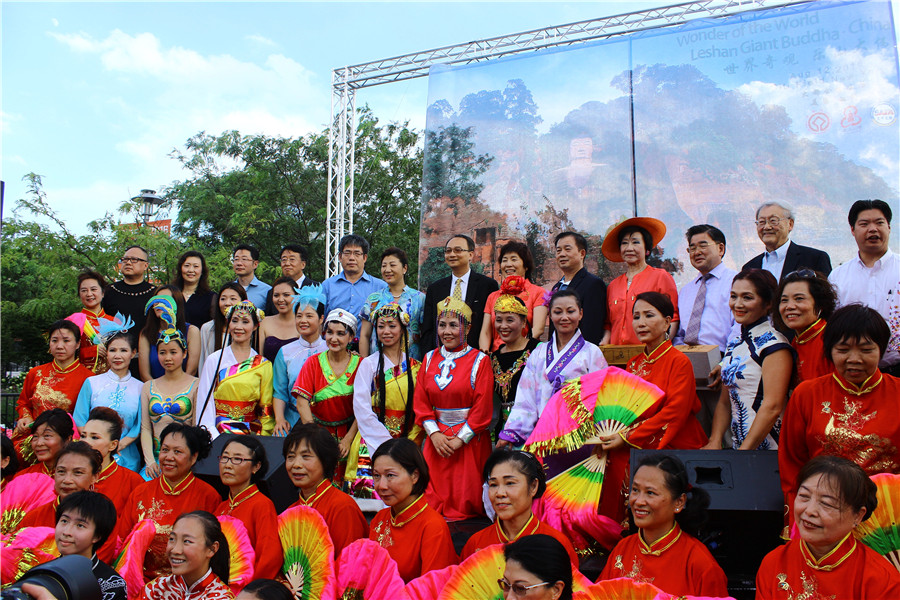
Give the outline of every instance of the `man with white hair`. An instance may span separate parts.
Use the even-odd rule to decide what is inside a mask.
[[[794,243],[788,239],[794,225],[794,218],[791,208],[785,204],[773,201],[764,203],[757,209],[755,220],[758,235],[766,250],[743,265],[743,269],[758,268],[767,270],[779,281],[786,275],[796,270],[806,268],[818,271],[827,276],[832,270],[830,257],[826,252]]]

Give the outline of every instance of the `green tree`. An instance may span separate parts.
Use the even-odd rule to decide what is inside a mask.
[[[306,271],[317,280],[325,276],[326,209],[328,144],[326,131],[294,139],[258,135],[244,136],[234,130],[217,137],[202,132],[188,140],[184,151],[174,151],[171,155],[190,171],[190,178],[176,183],[167,191],[167,196],[179,210],[175,233],[194,236],[206,249],[231,248],[240,243],[249,243],[260,249],[262,262],[257,274],[262,280],[275,278],[280,248],[287,243],[298,243],[308,247],[311,259]],[[414,257],[418,244],[418,218],[421,189],[422,151],[417,147],[419,135],[405,123],[381,125],[368,107],[359,109],[356,144],[355,209],[354,230],[372,243],[370,255],[377,256],[387,246],[398,246]],[[370,257],[369,269],[377,272],[378,267]]]
[[[425,169],[423,179],[423,194],[426,201],[441,197],[460,198],[467,204],[478,196],[483,188],[478,179],[486,172],[494,158],[488,154],[476,155],[474,151],[475,142],[471,138],[474,132],[473,126],[465,128],[453,124],[446,127],[440,127],[436,130],[426,132],[425,149]]]

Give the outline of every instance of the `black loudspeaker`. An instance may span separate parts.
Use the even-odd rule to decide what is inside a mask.
[[[269,464],[269,468],[259,487],[273,502],[276,510],[279,514],[299,499],[299,493],[290,480],[284,466],[284,460],[282,454],[284,437],[260,436],[254,436],[261,442],[265,450]],[[220,481],[218,460],[224,448],[231,439],[240,436],[237,434],[222,434],[215,439],[209,456],[196,464],[194,470],[195,475],[214,487],[226,499],[229,491]]]
[[[776,451],[694,450],[631,450],[631,471],[632,477],[642,457],[661,453],[677,457],[685,464],[690,485],[705,489],[710,495],[709,520],[704,528],[702,540],[708,547],[727,575],[730,594],[739,600],[755,598],[755,576],[763,557],[782,543],[780,536],[784,525],[784,500],[780,485]]]

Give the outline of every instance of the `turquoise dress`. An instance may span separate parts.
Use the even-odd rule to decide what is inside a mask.
[[[116,411],[124,422],[122,437],[139,438],[141,427],[141,406],[140,397],[143,383],[129,373],[121,379],[110,370],[102,374],[90,377],[86,379],[79,393],[73,413],[73,417],[78,428],[83,427],[88,420],[91,409],[98,407],[108,407]],[[114,456],[115,461],[122,466],[137,472],[141,465],[140,440],[136,439],[132,444]]]
[[[160,445],[159,437],[166,426],[172,422],[185,423],[189,422],[194,413],[194,405],[190,397],[191,392],[198,381],[193,381],[187,390],[169,397],[163,396],[154,390],[152,379],[149,386],[149,408],[150,421],[149,425],[151,430],[153,448],[152,448],[154,459],[158,460]],[[150,480],[146,473],[146,467],[140,473],[146,480]]]

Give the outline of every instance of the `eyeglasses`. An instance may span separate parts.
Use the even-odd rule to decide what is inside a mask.
[[[123,257],[119,259],[120,264],[121,263],[133,263],[148,262],[147,259],[140,258],[136,257]]]
[[[696,244],[692,244],[688,246],[688,253],[692,254],[698,251],[704,251],[712,245],[706,241],[702,241]]]
[[[444,254],[461,254],[467,252],[469,252],[468,248],[458,247],[451,248],[447,246],[444,250]]]
[[[341,252],[342,255],[348,257],[355,257],[360,258],[364,256],[363,252],[359,250],[352,251],[348,250],[345,250]]]
[[[768,218],[761,218],[755,221],[756,226],[761,228],[766,226],[767,224],[773,227],[778,227],[782,221],[787,221],[788,219],[777,217],[770,217]]]
[[[280,260],[280,264],[295,264],[299,262],[299,260],[295,257],[289,257],[285,258],[281,258]]]
[[[248,458],[235,456],[219,456],[219,463],[222,464],[232,463],[235,466],[239,466],[245,462],[251,462],[254,460],[252,458]]]
[[[498,585],[504,593],[512,590],[514,595],[518,597],[525,596],[530,589],[542,586],[551,585],[549,582],[542,582],[528,586],[516,583],[514,584],[509,582],[504,578],[502,578],[497,580]]]

